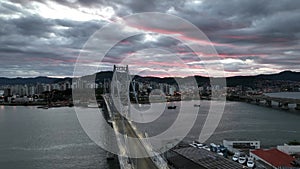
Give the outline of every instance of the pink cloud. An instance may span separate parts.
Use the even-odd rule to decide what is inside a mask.
[[[216,46],[234,47],[236,47],[235,45],[223,43],[211,42],[212,41],[203,40],[182,34],[182,32],[169,30],[156,28],[151,27],[147,27],[140,25],[128,23],[126,23],[130,26],[147,32],[151,32],[156,33],[168,35],[173,35],[180,40],[180,39],[182,40],[189,41],[197,43],[201,45]]]
[[[247,40],[254,39],[259,39],[260,37],[259,36],[251,35],[225,35],[221,37],[225,38],[232,39]]]

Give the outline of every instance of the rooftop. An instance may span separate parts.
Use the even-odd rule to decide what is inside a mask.
[[[272,149],[268,150],[258,149],[260,150],[254,150],[250,152],[259,157],[270,164],[276,167],[284,166],[288,167],[292,167],[291,163],[295,160],[293,157],[287,154],[276,149]]]
[[[243,166],[230,160],[225,158],[222,156],[204,149],[199,149],[191,147],[186,147],[188,148],[174,149],[173,151],[180,155],[185,157],[185,158],[190,160],[194,162],[196,164],[200,166],[202,167],[200,168],[215,169],[221,169],[226,168],[235,169],[239,169],[243,168]]]

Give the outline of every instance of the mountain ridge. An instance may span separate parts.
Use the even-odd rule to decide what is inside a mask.
[[[246,85],[251,86],[251,84],[258,80],[276,80],[293,81],[300,82],[300,72],[291,71],[287,70],[288,71],[283,71],[278,73],[272,74],[263,74],[247,76],[238,76],[226,77],[227,86]],[[61,78],[57,78],[42,76],[26,78],[19,77],[15,78],[0,77],[0,85],[18,85],[43,83],[47,84],[56,83],[64,81],[72,81],[72,77]],[[166,83],[171,84],[176,82],[173,77],[166,77],[160,78],[162,77],[142,76],[136,75],[132,77],[138,81],[154,81],[160,83]],[[104,71],[91,75],[84,76],[81,78],[90,78],[96,76],[96,82],[100,82],[106,79],[111,79],[113,75],[113,71]],[[196,75],[195,78],[198,83],[199,84],[209,83],[209,77],[201,76]],[[189,78],[191,77],[183,77],[180,79]],[[214,78],[218,79],[219,77]]]

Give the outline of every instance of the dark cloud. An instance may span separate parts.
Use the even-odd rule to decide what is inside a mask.
[[[257,0],[230,0],[226,1],[220,0],[185,1],[177,0],[173,1],[145,0],[129,1],[114,0],[56,0],[52,1],[65,7],[78,10],[84,7],[88,9],[85,13],[98,9],[110,7],[114,10],[115,14],[113,18],[106,20],[94,18],[86,21],[77,20],[75,16],[68,16],[60,18],[46,18],[34,11],[37,6],[31,5],[36,2],[52,7],[49,0],[13,0],[5,2],[0,2],[0,60],[0,76],[11,76],[17,70],[23,70],[35,74],[55,75],[53,74],[68,75],[72,74],[72,67],[80,50],[89,38],[104,25],[116,18],[139,12],[160,12],[172,14],[185,19],[195,25],[209,37],[224,60],[234,58],[231,63],[224,62],[227,72],[239,72],[243,74],[244,70],[259,69],[259,64],[266,67],[271,65],[278,70],[291,69],[298,70],[299,61],[300,31],[300,1],[289,0],[281,1]],[[155,41],[145,40],[144,34],[124,40],[109,51],[107,61],[115,64],[122,55],[126,56],[147,48],[164,48],[180,54],[187,61],[192,60],[194,56],[190,51],[175,39],[164,36],[157,36]],[[158,17],[149,19],[143,18],[137,22],[136,20],[131,22],[131,26],[158,34],[170,34],[185,31],[184,38],[193,38],[193,34],[189,33],[185,27]],[[59,64],[62,68],[55,68],[54,64]],[[154,21],[156,26],[154,27],[149,21]],[[111,30],[112,35],[119,30]],[[135,25],[135,23],[145,22],[141,25]],[[108,39],[110,35],[101,38]],[[106,45],[104,40],[100,45]]]

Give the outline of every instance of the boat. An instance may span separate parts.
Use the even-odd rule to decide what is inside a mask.
[[[106,158],[108,161],[113,160],[115,160],[115,158],[114,154],[113,154],[109,152],[107,152],[106,157]]]
[[[254,159],[250,157],[249,156],[247,163],[247,167],[252,168],[255,166]]]
[[[176,109],[176,108],[175,104],[174,106],[169,106],[166,108],[171,109]]]
[[[194,107],[200,107],[200,104],[194,104]]]
[[[169,109],[176,109],[177,106],[173,104],[166,107]]]
[[[246,154],[241,154],[239,158],[238,157],[238,161],[241,165],[242,164],[246,163],[247,159]]]
[[[97,103],[88,103],[87,107],[90,108],[98,108],[99,107]]]
[[[41,109],[48,109],[50,107],[46,106],[39,106],[36,108]]]
[[[238,161],[240,154],[241,153],[237,152],[233,155],[232,160],[234,161]]]

